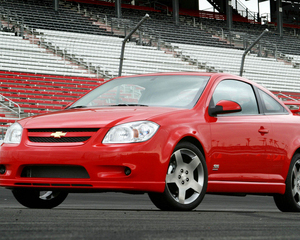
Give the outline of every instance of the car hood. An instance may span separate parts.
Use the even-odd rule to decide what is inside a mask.
[[[168,115],[173,112],[181,111],[186,109],[173,108],[153,107],[131,107],[126,106],[122,107],[93,108],[76,109],[66,110],[30,117],[19,121],[22,126],[29,129],[36,128],[76,128],[80,127],[84,128],[111,127],[118,124],[135,121],[146,120],[151,120]]]

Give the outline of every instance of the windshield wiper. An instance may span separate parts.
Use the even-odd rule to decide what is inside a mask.
[[[148,107],[148,105],[141,104],[137,104],[133,103],[135,104],[130,103],[126,104],[128,103],[119,103],[121,104],[109,105],[112,106],[143,106]]]
[[[80,106],[69,107],[66,109],[72,109],[81,108],[85,108],[87,106],[82,106],[78,105]]]

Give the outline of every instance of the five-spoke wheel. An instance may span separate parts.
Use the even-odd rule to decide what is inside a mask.
[[[187,142],[182,142],[177,145],[171,157],[166,177],[166,185],[164,193],[149,193],[150,198],[157,207],[163,210],[191,210],[198,206],[204,197],[207,185],[207,169],[204,157],[198,148],[192,144]]]
[[[33,208],[48,209],[53,208],[59,205],[64,201],[68,194],[67,192],[55,191],[42,191],[33,189],[19,188],[12,191],[14,196],[18,202],[24,206],[29,208]]]
[[[284,194],[282,195],[276,195],[274,196],[274,200],[278,209],[284,212],[299,212],[300,210],[300,154],[296,154],[292,159],[288,175],[286,179],[286,190]]]

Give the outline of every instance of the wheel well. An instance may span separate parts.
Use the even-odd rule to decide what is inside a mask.
[[[293,156],[298,153],[300,153],[300,148],[298,148],[293,155]]]
[[[205,157],[205,153],[203,148],[201,144],[196,138],[192,137],[186,137],[182,139],[181,138],[180,142],[189,142],[193,144],[200,150],[204,157]]]
[[[289,167],[293,158],[296,154],[300,154],[300,148],[298,148],[294,153],[291,158],[290,160],[291,160],[289,164]]]

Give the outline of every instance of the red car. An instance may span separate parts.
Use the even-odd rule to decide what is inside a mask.
[[[0,186],[11,189],[16,199],[23,205],[30,208],[52,208],[61,204],[70,192],[99,192],[116,191],[130,193],[148,193],[151,200],[160,210],[190,210],[196,208],[206,193],[242,195],[251,194],[272,195],[278,208],[282,211],[300,211],[300,117],[292,114],[290,110],[269,91],[254,83],[243,78],[227,74],[213,73],[162,73],[117,78],[107,82],[81,98],[66,109],[58,112],[25,118],[12,125],[8,130],[0,150]]]

